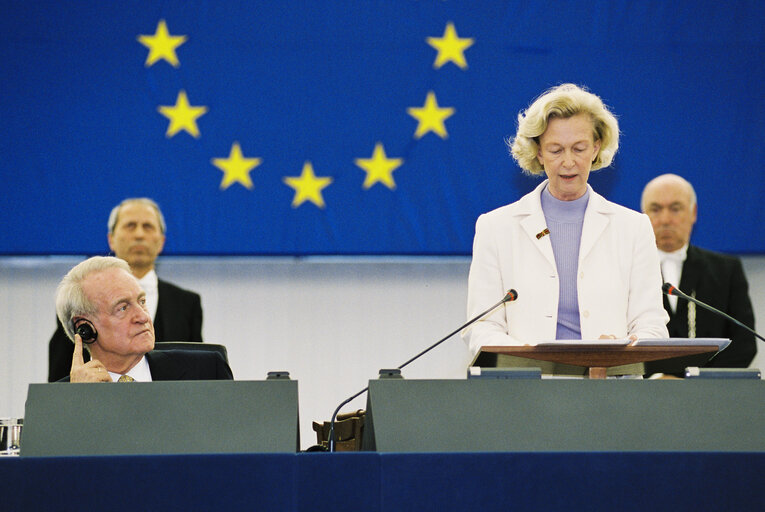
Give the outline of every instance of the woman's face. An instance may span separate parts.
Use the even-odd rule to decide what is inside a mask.
[[[600,147],[600,142],[593,139],[593,124],[589,116],[585,114],[579,114],[568,118],[555,118],[549,121],[546,131],[540,136],[540,146],[537,158],[542,165],[549,180],[548,188],[552,196],[560,200],[569,201],[577,199],[583,196],[587,189],[587,182],[593,161],[596,157]]]

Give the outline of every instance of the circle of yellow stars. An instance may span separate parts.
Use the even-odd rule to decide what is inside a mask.
[[[202,136],[196,121],[209,111],[207,106],[192,106],[185,90],[180,90],[173,105],[160,105],[157,111],[169,120],[166,137],[170,138],[183,131],[195,138]],[[262,158],[244,156],[239,141],[234,141],[227,157],[212,158],[210,163],[224,173],[219,188],[224,191],[236,182],[251,191],[254,187],[249,173],[262,163]],[[413,137],[418,140],[431,132],[443,139],[448,137],[445,121],[457,112],[454,107],[440,107],[435,92],[431,90],[427,92],[424,103],[421,107],[407,107],[406,112],[418,122]],[[147,68],[163,60],[177,69],[181,64],[175,51],[188,40],[186,35],[171,35],[165,20],[161,18],[153,35],[138,35],[137,40],[149,50],[145,63]],[[392,173],[404,164],[403,158],[388,158],[382,142],[375,143],[371,158],[355,158],[353,163],[366,173],[362,188],[367,190],[379,183],[393,191],[397,187]],[[295,191],[291,207],[296,208],[309,201],[319,208],[325,208],[322,190],[333,183],[333,177],[316,176],[312,163],[305,161],[300,176],[286,176],[281,181]],[[464,52],[475,43],[473,38],[460,38],[454,25],[451,21],[446,24],[442,37],[427,37],[426,42],[438,52],[432,67],[436,70],[451,62],[464,71],[468,67]]]

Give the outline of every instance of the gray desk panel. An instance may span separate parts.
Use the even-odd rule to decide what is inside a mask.
[[[74,384],[70,383],[30,384],[28,392],[21,446],[21,456],[224,453],[296,452],[298,448],[298,389],[296,381],[183,381],[171,382]]]
[[[620,380],[554,380],[385,380],[371,381],[367,406],[369,418],[364,438],[365,448],[383,452],[496,451],[736,451],[765,452],[765,382],[758,380],[713,380],[691,379],[670,381]]]

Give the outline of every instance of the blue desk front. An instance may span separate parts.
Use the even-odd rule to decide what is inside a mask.
[[[363,511],[404,510],[429,511],[548,510],[762,510],[765,505],[762,483],[765,472],[765,453],[626,452],[571,452],[563,453],[338,453],[112,456],[90,457],[0,458],[0,510],[28,510],[191,511],[196,510]]]

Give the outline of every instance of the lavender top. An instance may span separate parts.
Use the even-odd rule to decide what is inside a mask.
[[[589,198],[589,187],[583,196],[573,201],[562,201],[553,197],[546,186],[541,195],[541,204],[550,234],[550,238],[559,278],[559,296],[556,339],[581,339],[581,334],[577,288],[577,277],[579,253],[584,216]]]

